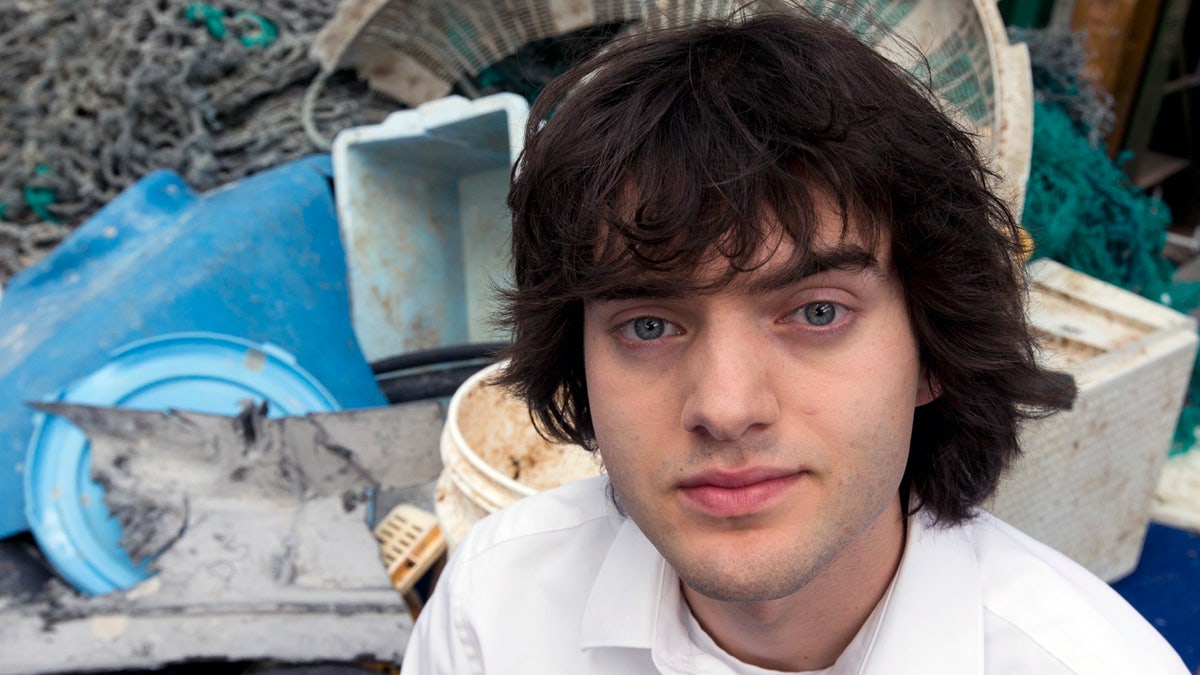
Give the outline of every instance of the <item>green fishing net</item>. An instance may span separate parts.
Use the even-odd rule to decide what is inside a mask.
[[[1035,91],[1032,161],[1022,222],[1034,241],[1034,257],[1045,257],[1185,313],[1200,305],[1200,282],[1174,282],[1174,265],[1162,256],[1171,214],[1166,204],[1137,188],[1108,156],[1100,141],[1110,121],[1109,102],[1078,78],[1084,59],[1078,35],[1037,31],[1012,31],[1012,38],[1029,44]],[[1196,445],[1196,428],[1200,421],[1200,370],[1193,369],[1187,400],[1176,430],[1172,454],[1184,453]]]
[[[1173,265],[1161,255],[1171,215],[1167,205],[1137,189],[1100,148],[1091,147],[1064,110],[1051,103],[1034,102],[1034,138],[1030,177],[1026,195],[1024,223],[1035,241],[1035,257],[1049,257],[1085,273],[1185,312],[1195,306],[1196,290],[1172,281]]]

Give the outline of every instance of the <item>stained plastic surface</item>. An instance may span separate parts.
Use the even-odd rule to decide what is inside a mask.
[[[493,285],[511,286],[506,261],[510,224],[505,205],[510,169],[523,146],[522,130],[528,115],[528,103],[516,94],[503,93],[472,100],[451,96],[392,114],[380,124],[343,130],[333,141],[332,161],[338,185],[337,208],[347,253],[353,324],[364,353],[371,362],[420,350],[467,343],[494,342],[508,337],[490,324]]]

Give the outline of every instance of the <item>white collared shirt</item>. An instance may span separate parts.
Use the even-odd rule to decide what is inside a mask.
[[[742,665],[704,636],[682,596],[678,577],[632,521],[619,514],[606,493],[607,479],[601,476],[530,497],[477,524],[452,556],[415,627],[402,664],[403,675],[560,674],[564,675],[662,673],[685,675],[771,672]],[[911,517],[904,557],[889,589],[849,647],[827,672],[831,675],[1059,675],[1187,675],[1186,667],[1164,639],[1108,585],[1065,557],[985,513],[960,527],[932,527],[925,513]]]

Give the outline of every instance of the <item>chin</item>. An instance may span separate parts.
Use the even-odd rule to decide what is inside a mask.
[[[741,561],[730,561],[726,564],[733,569],[726,571],[704,564],[681,570],[678,566],[672,565],[683,583],[695,592],[715,600],[727,602],[760,602],[774,600],[794,594],[808,584],[816,574],[808,574],[799,566],[787,565],[786,569],[779,565],[761,564],[751,564]]]
[[[805,584],[801,583],[779,584],[765,584],[760,580],[755,580],[744,583],[727,583],[717,580],[703,579],[696,583],[690,583],[686,580],[682,581],[692,590],[711,599],[724,602],[763,602],[775,600],[789,596],[800,590]]]

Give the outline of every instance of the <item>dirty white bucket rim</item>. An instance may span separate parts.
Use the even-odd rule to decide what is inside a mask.
[[[453,445],[467,462],[489,479],[501,486],[521,496],[530,496],[539,491],[518,482],[500,472],[476,454],[467,443],[462,435],[458,420],[458,416],[463,400],[469,392],[478,387],[487,386],[486,381],[493,378],[508,364],[506,360],[488,366],[471,376],[455,391],[450,401],[445,428],[451,438]],[[447,460],[443,451],[443,462]]]

